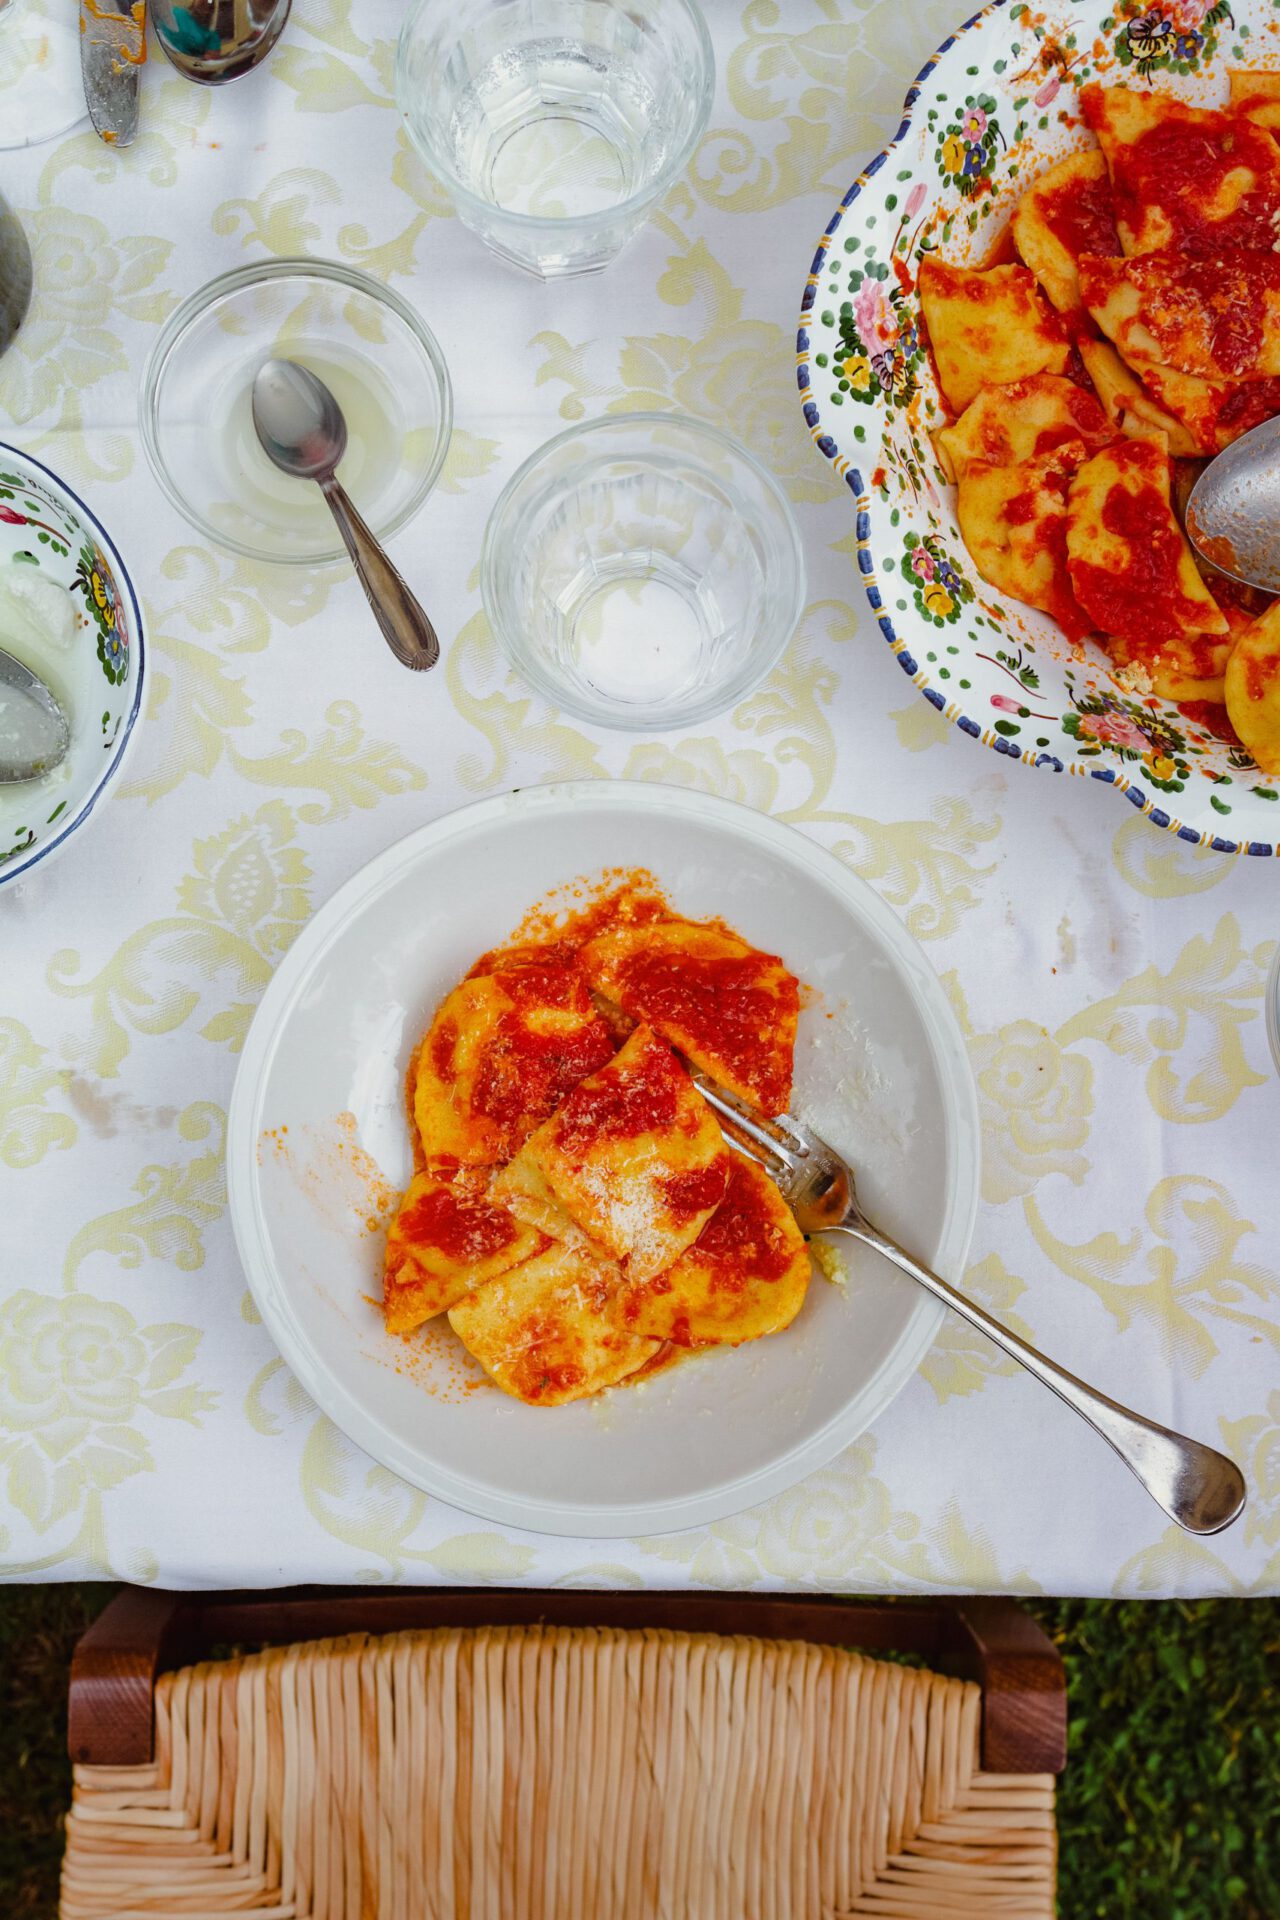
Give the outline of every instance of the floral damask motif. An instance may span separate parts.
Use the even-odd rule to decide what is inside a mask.
[[[1220,1419],[1219,1425],[1224,1447],[1233,1458],[1242,1464],[1249,1486],[1249,1501],[1244,1518],[1244,1538],[1249,1543],[1259,1539],[1272,1546],[1280,1546],[1280,1388],[1270,1392],[1263,1412],[1236,1420]]]
[[[21,425],[44,417],[61,428],[79,428],[84,418],[84,392],[112,374],[127,374],[131,363],[117,331],[121,321],[160,323],[176,303],[176,296],[157,286],[172,255],[172,242],[156,237],[114,238],[96,217],[46,204],[21,214],[33,251],[35,288],[31,310],[0,364],[0,408]]]
[[[530,344],[544,353],[536,384],[561,382],[567,390],[559,406],[563,419],[584,418],[587,402],[609,394],[608,412],[679,409],[726,426],[756,453],[795,501],[819,501],[830,498],[830,484],[813,459],[812,447],[786,386],[774,376],[780,357],[787,351],[783,328],[776,322],[745,315],[745,296],[702,239],[690,240],[663,215],[654,223],[679,244],[658,283],[658,294],[668,306],[692,309],[685,332],[626,336],[614,367],[605,359],[598,374],[589,368],[598,350],[598,342],[571,343],[563,334],[546,331],[536,334]]]
[[[52,1098],[65,1089],[71,1070],[47,1065],[48,1050],[36,1043],[29,1029],[15,1018],[0,1016],[0,1159],[13,1170],[35,1166],[48,1152],[71,1147],[79,1133],[73,1117],[49,1105]]]
[[[1172,836],[1153,833],[1147,820],[1133,813],[1118,828],[1112,842],[1112,861],[1119,876],[1139,893],[1150,899],[1167,899],[1204,892],[1226,880],[1235,870],[1220,854],[1202,845],[1191,845]]]
[[[940,1402],[981,1391],[991,1376],[1017,1376],[1021,1370],[1018,1363],[1002,1354],[986,1337],[957,1316],[950,1313],[919,1369]],[[1003,1325],[1034,1344],[1034,1329],[1013,1309],[1026,1290],[1026,1283],[1009,1272],[998,1255],[992,1255],[966,1269],[963,1285],[965,1295],[996,1316]]]
[[[409,1567],[428,1566],[441,1581],[484,1580],[507,1583],[528,1576],[535,1562],[534,1552],[493,1532],[470,1531],[445,1537],[429,1547],[410,1544],[431,1515],[428,1497],[364,1455],[316,1407],[277,1356],[262,1367],[248,1389],[244,1411],[254,1431],[266,1438],[281,1437],[305,1423],[299,1459],[298,1484],[308,1511],[329,1536],[373,1561],[357,1576],[371,1581],[403,1577]]]
[[[981,880],[994,871],[994,863],[979,864],[979,852],[1000,834],[1000,818],[988,812],[985,795],[970,799],[943,795],[931,801],[929,818],[884,822],[865,817],[834,812],[818,815],[853,831],[853,840],[837,840],[832,851],[877,887],[886,900],[901,911],[907,929],[918,940],[948,938],[957,928],[961,915],[979,902]]]
[[[1242,1042],[1242,1028],[1258,1020],[1272,946],[1268,941],[1251,951],[1244,947],[1235,915],[1226,914],[1210,935],[1193,935],[1165,973],[1153,962],[1112,995],[1084,1008],[1057,1030],[1056,1042],[1063,1047],[1096,1040],[1137,1068],[1146,1067],[1145,1085],[1152,1106],[1163,1120],[1182,1123],[1213,1121],[1224,1116],[1247,1089],[1264,1084],[1264,1078],[1247,1063]]]
[[[112,1078],[130,1049],[130,1030],[146,1034],[170,1033],[190,1021],[199,1009],[207,1011],[200,1037],[238,1052],[257,1003],[280,957],[309,915],[309,867],[295,842],[296,814],[282,801],[274,800],[239,818],[222,832],[195,843],[192,870],[178,885],[178,914],[148,923],[128,936],[105,966],[88,980],[77,979],[81,956],[74,950],[59,951],[49,963],[49,983],[57,994],[88,1001],[91,1019],[83,1050],[93,1073]]]
[[[250,755],[235,737],[253,724],[254,706],[246,675],[232,671],[236,656],[268,647],[274,619],[294,628],[324,609],[338,571],[287,569],[212,554],[195,547],[179,547],[168,552],[159,573],[176,591],[166,605],[151,607],[148,632],[152,682],[147,729],[153,748],[148,765],[122,786],[122,792],[155,802],[190,777],[208,776],[226,759],[245,779],[277,789],[288,788],[318,792],[324,799],[299,806],[299,817],[310,825],[341,818],[353,808],[370,808],[386,797],[424,788],[427,776],[396,747],[366,737],[361,712],[350,700],[334,700],[324,711],[325,728],[313,735],[292,727],[283,732],[274,751]]]
[[[1039,1247],[1064,1273],[1091,1288],[1124,1332],[1140,1318],[1149,1322],[1161,1342],[1167,1360],[1200,1376],[1219,1351],[1213,1322],[1244,1328],[1280,1351],[1280,1277],[1238,1253],[1242,1241],[1256,1230],[1252,1222],[1237,1214],[1232,1196],[1220,1183],[1197,1175],[1170,1175],[1159,1181],[1149,1195],[1145,1211],[1147,1226],[1123,1238],[1106,1230],[1079,1244],[1058,1237],[1049,1227],[1034,1196],[1025,1199],[1024,1214]]]
[[[1081,1149],[1087,1143],[1093,1108],[1093,1070],[1086,1056],[1068,1053],[1045,1028],[1026,1018],[1013,1021],[992,1032],[975,1031],[956,975],[944,979],[967,1043],[977,1085],[983,1134],[983,1197],[994,1204],[1029,1195],[1044,1176],[1058,1172],[1079,1185],[1089,1168]]]
[[[108,1256],[124,1269],[136,1269],[146,1260],[158,1260],[186,1274],[204,1266],[204,1229],[218,1220],[225,1210],[225,1114],[213,1103],[198,1100],[181,1111],[176,1122],[178,1137],[195,1151],[169,1164],[144,1166],[133,1185],[139,1199],[91,1220],[74,1234],[64,1259],[63,1284],[70,1291],[78,1287],[81,1268],[94,1257]]]
[[[82,1510],[91,1495],[102,1495],[137,1473],[156,1470],[150,1443],[137,1424],[146,1415],[199,1424],[213,1397],[194,1387],[175,1385],[194,1359],[201,1337],[197,1328],[168,1324],[140,1326],[125,1307],[84,1294],[52,1298],[22,1288],[0,1305],[0,1461],[7,1503],[40,1535]]]
[[[749,1588],[761,1583],[832,1592],[859,1590],[868,1584],[995,1588],[1005,1592],[1029,1587],[1026,1574],[1004,1569],[988,1538],[967,1528],[954,1504],[946,1508],[936,1529],[928,1533],[918,1515],[895,1509],[888,1487],[875,1473],[877,1442],[865,1435],[834,1462],[763,1506],[693,1531],[640,1539],[636,1544],[648,1556],[678,1567],[694,1585],[722,1588]]]

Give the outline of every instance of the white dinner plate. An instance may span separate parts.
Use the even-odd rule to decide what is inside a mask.
[[[378,1175],[398,1189],[412,1170],[402,1088],[412,1050],[442,996],[551,889],[610,868],[649,868],[681,914],[722,917],[758,946],[779,953],[809,988],[796,1054],[796,1106],[856,1163],[869,1213],[952,1281],[962,1276],[977,1208],[979,1137],[976,1097],[960,1032],[935,974],[887,905],[833,856],[793,829],[723,799],[645,783],[587,782],[523,790],[462,809],[413,834],[372,861],[319,911],[282,961],[252,1024],[230,1107],[228,1166],[230,1205],[240,1255],[262,1318],[298,1380],[339,1427],[384,1466],[457,1507],[508,1525],[586,1537],[625,1536],[701,1525],[767,1499],[827,1462],[883,1412],[931,1346],[943,1309],[883,1261],[846,1240],[847,1286],[816,1276],[799,1319],[782,1335],[698,1356],[645,1384],[555,1410],[526,1407],[485,1382],[442,1321],[406,1344],[385,1334],[378,1307],[383,1236],[376,1223]]]

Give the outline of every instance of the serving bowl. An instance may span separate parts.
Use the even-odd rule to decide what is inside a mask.
[[[937,1332],[942,1309],[875,1255],[854,1247],[846,1286],[815,1276],[800,1316],[786,1331],[737,1350],[713,1350],[643,1384],[556,1409],[526,1406],[483,1380],[443,1321],[402,1342],[386,1334],[379,1307],[385,1214],[413,1169],[403,1093],[410,1056],[442,997],[547,892],[610,869],[648,868],[680,914],[723,917],[752,943],[781,954],[812,990],[796,1048],[796,1103],[854,1162],[869,1213],[952,1280],[962,1275],[976,1211],[979,1133],[974,1085],[956,1020],[937,978],[892,911],[830,853],[783,824],[721,799],[648,783],[587,782],[527,789],[470,806],[410,835],[357,874],[307,925],[271,980],[247,1039],[228,1117],[228,1196],[240,1256],[261,1315],[293,1373],[331,1419],[381,1464],[454,1505],[509,1525],[586,1537],[624,1536],[698,1525],[765,1500],[831,1459],[881,1413],[919,1364]]]
[[[448,450],[452,425],[452,392],[447,367],[434,335],[406,300],[368,275],[338,263],[297,258],[266,260],[228,272],[199,289],[172,314],[154,345],[140,389],[140,431],[151,468],[170,503],[210,542],[253,559],[313,566],[341,559],[345,553],[318,487],[275,469],[258,443],[251,412],[251,382],[267,357],[296,358],[323,378],[343,408],[350,434],[339,477],[380,540],[394,534],[419,510],[436,482]]]
[[[70,592],[76,609],[75,629],[67,646],[27,662],[50,683],[72,721],[70,750],[58,770],[39,781],[0,787],[0,887],[11,884],[61,850],[103,803],[130,750],[142,706],[145,678],[145,648],[141,609],[128,571],[104,526],[71,489],[43,463],[9,445],[0,442],[0,566],[27,566]],[[13,647],[26,660],[23,647]]]
[[[1223,852],[1266,856],[1280,852],[1280,781],[1260,773],[1243,750],[1217,736],[1197,712],[1127,690],[1096,643],[1074,648],[1051,619],[987,586],[968,555],[955,515],[955,492],[938,465],[929,434],[946,420],[925,338],[917,288],[920,261],[932,248],[950,262],[978,266],[990,258],[1020,194],[1038,173],[1090,139],[1081,126],[1076,91],[1087,80],[1160,88],[1201,107],[1226,103],[1228,66],[1280,66],[1280,21],[1267,0],[1081,0],[994,0],[931,55],[907,97],[897,134],[856,179],[829,221],[805,282],[797,344],[799,394],[811,436],[855,496],[858,570],[883,636],[918,690],[945,718],[990,749],[1030,767],[1104,781],[1163,829]]]

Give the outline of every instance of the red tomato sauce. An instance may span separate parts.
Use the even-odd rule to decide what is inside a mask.
[[[1118,485],[1112,487],[1102,509],[1102,525],[1126,542],[1127,556],[1123,569],[1099,566],[1078,557],[1070,562],[1070,579],[1074,594],[1087,615],[1105,632],[1140,645],[1158,630],[1185,630],[1189,620],[1200,618],[1204,610],[1182,592],[1178,575],[1182,546],[1181,536],[1157,487],[1145,483],[1136,493]]]
[[[779,1023],[797,1017],[799,1002],[798,985],[790,974],[778,982],[778,992],[759,986],[761,956],[709,958],[641,951],[627,958],[619,973],[619,998],[628,1012],[678,1030],[687,1037],[690,1044],[722,1062],[741,1084],[755,1087],[760,1104],[770,1113],[784,1110],[790,1095],[789,1063],[779,1062],[771,1039]]]
[[[1171,245],[1187,253],[1210,254],[1229,246],[1269,252],[1277,237],[1272,221],[1280,201],[1280,171],[1273,137],[1236,113],[1224,112],[1184,118],[1176,113],[1150,129],[1118,155],[1113,183],[1116,218],[1135,232],[1143,230],[1145,209],[1160,209],[1172,226]],[[1220,194],[1229,175],[1244,167],[1255,175],[1259,184],[1242,196],[1226,218],[1207,218],[1205,211]]]
[[[519,1232],[516,1222],[508,1214],[477,1195],[471,1195],[444,1185],[431,1188],[399,1216],[397,1231],[411,1247],[431,1248],[462,1264],[475,1263],[487,1259],[511,1244]]]
[[[634,1138],[652,1130],[670,1129],[675,1123],[689,1081],[669,1048],[655,1040],[634,1063],[599,1072],[589,1083],[578,1085],[561,1107],[556,1124],[557,1142],[568,1155],[583,1153],[600,1140]]]
[[[1114,202],[1108,179],[1102,178],[1064,186],[1034,198],[1045,226],[1076,260],[1084,252],[1116,257],[1122,251],[1115,224]]]
[[[606,1064],[615,1054],[615,1042],[605,1021],[594,1015],[572,1031],[541,1032],[531,1027],[524,1012],[518,1008],[503,1015],[477,1063],[471,1102],[476,1113],[499,1126],[509,1126],[532,1119],[536,1122],[548,1117],[576,1084]]]
[[[665,1202],[673,1220],[688,1221],[697,1215],[719,1207],[724,1200],[731,1173],[728,1154],[708,1166],[670,1174],[662,1180],[662,1189]]]
[[[769,1195],[747,1164],[735,1155],[727,1194],[694,1245],[699,1261],[711,1268],[711,1290],[741,1292],[748,1283],[756,1281],[775,1282],[785,1275],[794,1257],[794,1243],[781,1227],[769,1200]]]
[[[1178,702],[1179,711],[1190,721],[1230,745],[1238,747],[1243,745],[1229,718],[1226,706],[1221,703],[1202,701]]]

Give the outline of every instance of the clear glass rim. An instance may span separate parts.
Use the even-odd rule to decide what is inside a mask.
[[[505,484],[489,516],[482,541],[480,572],[481,604],[509,663],[539,692],[558,708],[592,724],[615,731],[655,733],[691,725],[725,711],[773,671],[798,627],[804,609],[807,586],[803,547],[793,507],[775,476],[738,438],[712,422],[680,413],[657,410],[638,410],[604,415],[574,425],[541,444],[520,465]],[[779,638],[766,656],[753,661],[716,692],[652,718],[627,717],[620,706],[611,709],[603,698],[598,709],[579,700],[514,639],[502,612],[497,580],[497,554],[500,536],[517,492],[528,477],[562,449],[601,431],[636,426],[674,428],[731,454],[763,488],[777,510],[793,562],[792,603],[779,614]]]
[[[695,120],[677,155],[666,165],[659,180],[604,209],[588,213],[559,216],[528,214],[505,208],[472,192],[419,137],[410,121],[404,101],[409,41],[417,20],[433,0],[415,0],[399,32],[393,90],[398,113],[414,150],[456,203],[486,217],[498,216],[516,231],[526,233],[588,232],[631,214],[640,214],[658,199],[683,175],[706,128],[714,96],[715,80],[714,48],[704,15],[695,0],[670,0],[683,11],[693,28],[703,66]]]
[[[387,522],[374,529],[383,541],[401,530],[420,509],[439,478],[451,441],[453,422],[453,388],[444,355],[431,329],[400,294],[362,271],[339,263],[304,256],[274,257],[230,270],[212,279],[186,298],[168,319],[154,345],[145,368],[139,392],[139,428],[148,462],[163,494],[185,520],[223,550],[275,565],[320,567],[342,561],[346,551],[336,537],[334,547],[319,553],[270,552],[264,547],[250,545],[219,528],[200,514],[176,485],[159,441],[159,398],[170,359],[189,326],[222,296],[269,280],[310,277],[338,282],[392,310],[414,336],[433,374],[441,411],[434,452],[404,506]]]

